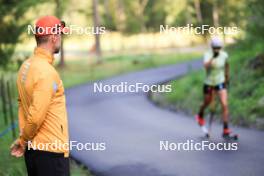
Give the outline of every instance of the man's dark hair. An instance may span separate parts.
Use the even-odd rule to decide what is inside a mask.
[[[50,35],[37,36],[36,34],[35,37],[37,45],[38,45],[48,42],[49,36]]]

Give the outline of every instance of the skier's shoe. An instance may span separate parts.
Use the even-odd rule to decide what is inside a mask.
[[[197,122],[200,126],[204,126],[205,125],[205,121],[204,118],[198,115],[196,115],[195,118]]]
[[[205,121],[204,118],[200,117],[202,116],[196,115],[195,118],[197,122],[201,128],[203,132],[204,133],[206,138],[209,138],[210,136],[208,131],[205,125]]]
[[[237,134],[233,134],[230,130],[231,129],[224,129],[222,136],[225,140],[238,140],[238,135]]]

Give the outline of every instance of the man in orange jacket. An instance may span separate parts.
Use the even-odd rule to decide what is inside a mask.
[[[62,82],[59,75],[52,65],[54,59],[53,54],[60,52],[61,39],[61,35],[66,28],[64,28],[65,24],[57,18],[53,16],[46,16],[41,18],[36,22],[35,29],[35,36],[37,44],[33,55],[23,63],[19,71],[17,81],[19,108],[19,120],[20,136],[11,146],[11,155],[18,157],[25,155],[25,161],[28,173],[29,176],[48,176],[64,176],[69,175],[69,150],[68,127],[64,90]]]

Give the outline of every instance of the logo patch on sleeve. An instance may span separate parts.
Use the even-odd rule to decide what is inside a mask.
[[[56,82],[54,80],[53,85],[53,89],[54,93],[56,93],[58,89],[58,86]]]

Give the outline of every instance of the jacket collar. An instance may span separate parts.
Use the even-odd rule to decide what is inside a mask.
[[[42,58],[47,60],[48,62],[48,63],[52,64],[54,59],[53,55],[48,51],[42,48],[38,47],[36,47],[34,51],[34,55],[39,56]]]

